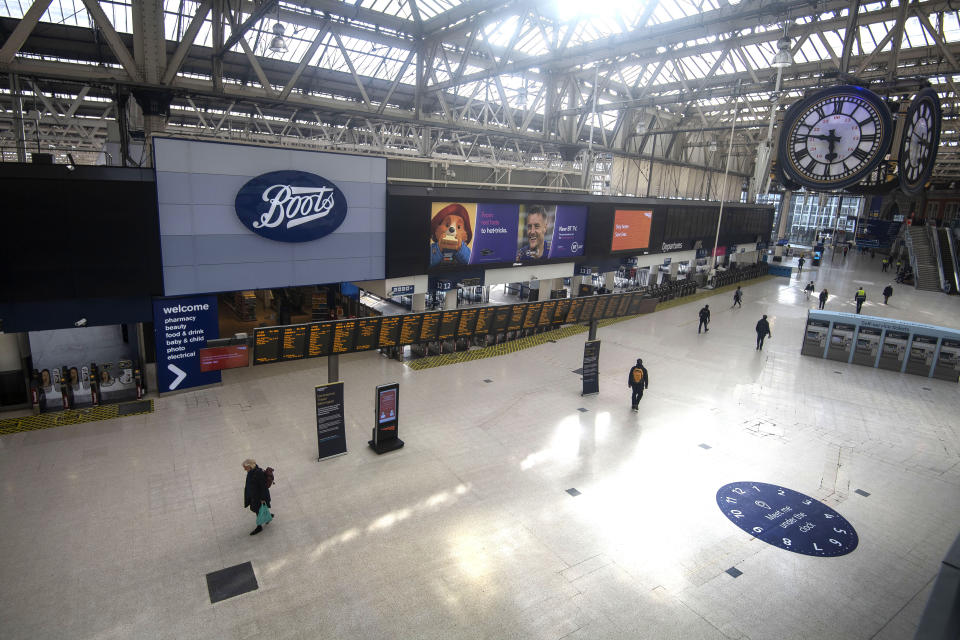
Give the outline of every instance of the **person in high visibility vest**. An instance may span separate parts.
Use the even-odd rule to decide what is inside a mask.
[[[639,402],[642,398],[644,390],[648,387],[649,381],[649,375],[646,368],[643,365],[642,359],[637,359],[636,365],[630,369],[628,376],[628,385],[632,390],[631,407],[633,411],[638,411],[638,406]]]

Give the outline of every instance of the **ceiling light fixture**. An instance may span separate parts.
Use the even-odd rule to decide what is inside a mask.
[[[284,38],[285,30],[283,25],[279,21],[274,24],[272,29],[274,34],[268,47],[271,52],[278,53],[285,53],[287,50],[287,45]]]

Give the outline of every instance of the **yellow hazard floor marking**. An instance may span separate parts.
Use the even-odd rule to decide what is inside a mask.
[[[122,416],[119,415],[119,407],[126,403],[111,404],[75,410],[68,410],[4,419],[0,420],[0,435],[4,435],[34,430],[105,420],[120,417],[152,413],[154,409],[153,400],[149,399],[141,402],[147,402],[150,407],[138,412],[126,413]]]
[[[410,369],[419,370],[499,356],[541,345],[551,340],[557,340],[588,332],[588,325],[582,324],[565,326],[561,328],[481,348],[413,359],[405,363]],[[734,291],[738,285],[757,283],[778,276],[765,275],[754,279],[746,280],[710,290],[704,290],[692,295],[658,303],[655,310],[657,311],[692,302],[719,294]],[[600,320],[598,324],[601,327],[639,317],[639,315]]]

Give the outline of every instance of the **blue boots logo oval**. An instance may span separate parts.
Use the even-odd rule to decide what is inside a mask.
[[[266,173],[250,180],[238,192],[235,202],[236,215],[246,227],[262,237],[281,242],[308,242],[325,236],[336,230],[345,219],[348,209],[345,195],[336,185],[322,177],[302,171],[285,170]]]

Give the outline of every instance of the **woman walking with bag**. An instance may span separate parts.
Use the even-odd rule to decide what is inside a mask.
[[[262,525],[270,522],[274,516],[270,513],[271,499],[266,474],[264,470],[258,467],[256,461],[252,459],[247,459],[242,463],[244,469],[247,473],[244,494],[244,507],[249,507],[257,517],[257,527],[248,535],[256,535],[263,530]]]

